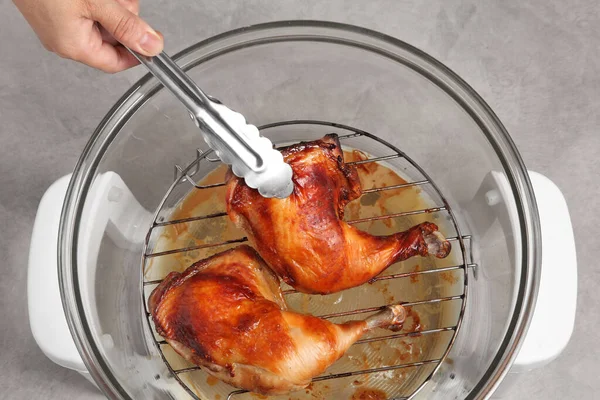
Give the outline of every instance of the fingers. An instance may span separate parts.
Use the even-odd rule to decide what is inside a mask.
[[[124,7],[129,11],[137,15],[139,14],[139,0],[116,0],[120,5]],[[100,31],[102,35],[102,40],[111,44],[116,45],[119,43],[105,28],[100,25]]]
[[[103,28],[95,24],[92,30],[91,35],[87,46],[83,46],[81,51],[78,52],[76,56],[70,57],[89,66],[93,67],[108,73],[115,73],[139,64],[137,60],[128,50],[118,43],[113,43],[102,39],[105,37],[113,38],[107,33],[103,32]]]
[[[163,48],[163,39],[144,21],[129,9],[136,11],[137,5],[135,1],[127,0],[108,0],[92,5],[91,14],[91,18],[97,21],[118,41],[124,45],[146,56],[154,56],[161,52]],[[127,6],[121,5],[127,3]]]
[[[138,0],[63,0],[57,1],[15,0],[30,24],[46,48],[62,57],[75,60],[104,71],[113,73],[135,66],[138,62],[121,43],[146,56],[157,55],[163,49],[163,38],[138,16],[139,6]],[[23,5],[23,1],[32,6],[35,2],[35,7]]]
[[[85,60],[81,60],[88,65],[108,73],[116,73],[132,67],[140,63],[125,47],[118,45],[114,46],[106,42],[103,42],[100,48],[94,57],[86,62]]]
[[[119,44],[119,42],[103,27],[98,24],[98,28],[101,35],[102,41],[105,42],[115,45]]]
[[[139,14],[139,1],[137,0],[116,0],[120,5],[124,7],[129,11],[137,15]]]

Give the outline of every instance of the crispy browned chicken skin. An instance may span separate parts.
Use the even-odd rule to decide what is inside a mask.
[[[393,263],[418,255],[423,256],[431,254],[442,259],[450,253],[450,243],[439,233],[436,224],[426,222],[415,226],[407,231],[388,236],[373,236],[354,227],[343,221],[344,207],[351,201],[360,197],[362,192],[356,166],[344,164],[343,155],[337,135],[332,134],[316,141],[297,144],[282,150],[285,161],[290,164],[293,170],[294,191],[287,199],[264,198],[255,190],[248,187],[243,180],[228,174],[227,211],[234,223],[246,231],[250,241],[270,267],[287,283],[302,292],[326,294],[357,286],[367,282]]]
[[[182,356],[195,364],[205,367],[208,373],[236,387],[263,394],[281,394],[304,388],[310,383],[312,377],[317,376],[344,354],[347,349],[367,331],[376,327],[399,328],[405,319],[405,310],[399,305],[390,306],[364,320],[337,324],[312,316],[288,311],[279,286],[279,280],[253,249],[244,245],[195,263],[182,273],[173,272],[152,292],[148,303],[158,332]]]

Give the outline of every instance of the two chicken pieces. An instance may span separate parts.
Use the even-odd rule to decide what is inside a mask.
[[[278,276],[300,292],[315,294],[331,293],[364,284],[392,264],[417,255],[424,256],[430,254],[443,259],[450,253],[450,245],[433,223],[425,222],[406,231],[387,236],[374,236],[359,230],[343,221],[344,209],[348,202],[358,198],[362,192],[356,167],[344,163],[342,150],[337,135],[327,135],[322,139],[295,145],[281,150],[285,160],[293,169],[294,192],[287,199],[267,199],[232,174],[228,176],[226,201],[228,214],[235,224],[245,230],[253,247],[241,246],[195,263],[183,273],[171,272],[151,294],[149,305],[158,333],[182,356],[197,365],[203,366],[212,375],[236,387],[263,394],[281,394],[305,388],[314,376],[319,375],[344,354],[346,350],[366,332],[377,327],[399,330],[405,318],[405,310],[399,305],[390,306],[364,320],[335,324],[322,319],[288,310],[280,289]]]

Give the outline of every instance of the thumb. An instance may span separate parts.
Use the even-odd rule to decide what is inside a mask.
[[[122,44],[141,54],[148,56],[155,56],[163,50],[164,45],[162,36],[152,29],[146,22],[123,6],[115,1],[108,1],[101,7],[92,11],[92,18],[97,21],[118,41]]]

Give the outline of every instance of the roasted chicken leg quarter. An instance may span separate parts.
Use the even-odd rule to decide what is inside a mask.
[[[294,188],[293,193],[286,199],[263,198],[258,192],[230,173],[227,185],[227,211],[234,223],[246,232],[250,241],[269,266],[287,283],[302,292],[323,294],[335,292],[363,284],[377,275],[390,265],[417,255],[424,256],[431,254],[442,259],[450,253],[450,244],[442,235],[435,224],[427,222],[415,226],[407,231],[388,236],[373,236],[354,227],[343,221],[344,209],[349,202],[360,197],[362,191],[356,167],[344,163],[342,150],[337,135],[328,135],[320,140],[298,144],[282,150],[284,160],[292,166]]]
[[[149,299],[149,306],[158,333],[183,357],[195,364],[204,367],[208,373],[236,387],[263,394],[281,394],[304,388],[318,375],[343,355],[346,350],[366,332],[377,327],[400,328],[406,316],[405,310],[399,305],[389,306],[365,320],[337,324],[309,315],[288,311],[279,286],[279,280],[254,250],[248,246],[240,246],[194,264],[182,273],[171,272],[152,293]]]

